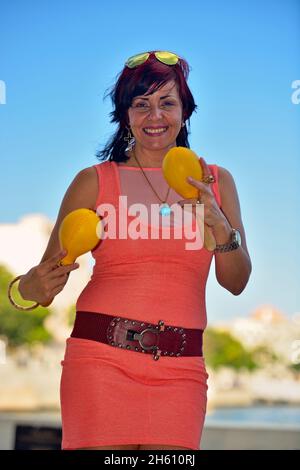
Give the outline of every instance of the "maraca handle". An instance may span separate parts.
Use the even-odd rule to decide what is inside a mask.
[[[204,244],[205,248],[209,251],[214,251],[216,247],[216,241],[214,235],[213,235],[211,227],[210,227],[205,224],[204,225]]]
[[[200,216],[201,215],[196,212],[196,219],[202,240],[203,240],[204,247],[209,251],[213,251],[216,247],[216,242],[211,228],[204,223]],[[188,205],[183,209],[189,212],[193,212],[193,208]],[[204,228],[204,232],[203,234],[203,230]]]
[[[203,222],[199,214],[196,213],[196,218],[201,235],[202,240],[204,236],[204,247],[209,251],[213,251],[216,247],[216,242],[214,236],[212,232],[212,229]],[[204,235],[203,232],[203,227],[204,229]]]

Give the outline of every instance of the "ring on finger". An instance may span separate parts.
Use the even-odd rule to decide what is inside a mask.
[[[207,183],[205,184],[215,183],[215,179],[213,175],[208,175],[204,177],[203,176],[202,182]]]

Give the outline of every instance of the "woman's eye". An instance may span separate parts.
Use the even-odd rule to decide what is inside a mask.
[[[137,108],[149,108],[149,105],[146,103],[140,103],[142,102],[134,104],[134,107]],[[165,102],[164,101],[163,106],[172,106],[175,104],[172,102]]]

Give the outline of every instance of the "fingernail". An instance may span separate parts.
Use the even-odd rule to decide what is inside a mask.
[[[189,176],[188,178],[187,176],[187,181],[192,182],[193,180],[193,178]]]

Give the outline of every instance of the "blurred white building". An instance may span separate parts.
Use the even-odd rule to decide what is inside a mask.
[[[260,346],[265,346],[272,351],[285,363],[297,363],[296,353],[295,349],[300,339],[300,324],[296,316],[289,318],[282,312],[271,305],[262,305],[256,309],[247,317],[238,317],[225,324],[219,324],[215,326],[229,332],[235,337],[248,349],[253,349]]]

